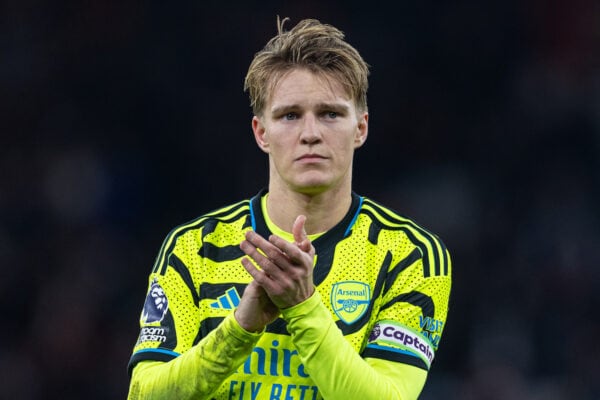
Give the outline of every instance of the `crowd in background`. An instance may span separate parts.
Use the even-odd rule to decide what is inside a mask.
[[[138,332],[138,320],[147,285],[147,277],[163,238],[171,228],[210,210],[254,195],[267,181],[267,158],[254,144],[250,128],[251,110],[241,86],[252,56],[276,32],[275,15],[291,16],[290,26],[309,16],[339,27],[372,67],[369,93],[370,137],[356,155],[354,189],[416,220],[441,236],[453,255],[454,283],[448,322],[422,399],[477,400],[600,399],[600,352],[594,341],[600,334],[600,11],[595,1],[401,2],[390,8],[354,1],[280,3],[154,2],[46,2],[38,1],[4,3],[0,9],[0,212],[0,301],[3,325],[0,344],[0,398],[124,399],[128,382],[126,366]]]

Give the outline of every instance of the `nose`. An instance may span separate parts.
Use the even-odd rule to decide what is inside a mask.
[[[311,144],[318,143],[321,139],[321,133],[319,124],[318,119],[315,115],[311,114],[306,114],[304,118],[304,123],[302,127],[301,138],[301,142],[304,144]]]

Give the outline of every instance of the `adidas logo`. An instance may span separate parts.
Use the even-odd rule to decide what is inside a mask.
[[[217,298],[216,301],[210,304],[210,308],[221,309],[225,309],[229,310],[233,309],[239,305],[240,299],[239,295],[235,287],[231,287],[233,288],[228,289],[225,293]]]

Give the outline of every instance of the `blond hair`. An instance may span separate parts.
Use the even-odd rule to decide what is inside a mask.
[[[251,106],[255,115],[260,116],[263,112],[273,88],[284,74],[295,68],[305,68],[317,74],[325,74],[334,78],[341,83],[359,110],[367,112],[367,97],[369,66],[362,58],[358,51],[344,40],[344,33],[331,25],[324,24],[314,19],[306,19],[301,21],[289,31],[284,31],[284,24],[289,18],[281,19],[277,17],[278,34],[269,41],[262,50],[256,53],[245,78],[244,88],[249,94]]]

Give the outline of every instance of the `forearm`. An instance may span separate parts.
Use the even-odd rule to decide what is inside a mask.
[[[207,399],[219,386],[223,381],[241,365],[248,356],[261,334],[255,334],[244,331],[237,323],[231,314],[214,330],[196,345],[170,362],[142,362],[134,368],[130,385],[129,400],[147,399]]]
[[[403,399],[401,400],[416,399],[424,384],[427,373],[414,367],[394,363],[393,369],[389,367],[392,362],[374,361],[372,365],[362,358],[345,339],[333,321],[328,310],[322,303],[319,294],[316,294],[302,304],[283,311],[283,316],[288,322],[288,328],[299,355],[309,374],[318,387],[324,399],[330,400],[359,398]]]

